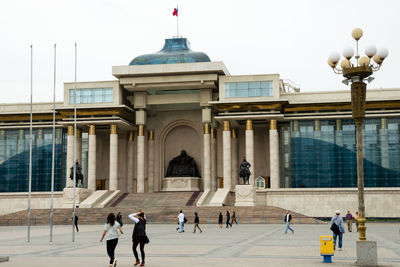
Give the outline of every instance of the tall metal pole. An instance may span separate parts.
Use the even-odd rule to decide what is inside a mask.
[[[353,82],[351,86],[352,108],[352,116],[355,122],[356,126],[356,133],[357,155],[357,171],[358,193],[358,202],[359,220],[358,218],[359,226],[358,228],[359,232],[359,240],[366,240],[365,212],[364,195],[364,179],[363,164],[362,141],[362,126],[365,116],[366,94],[366,85],[362,80],[357,82]]]
[[[76,133],[77,135],[76,126],[76,115],[77,117],[76,110],[76,105],[77,101],[76,97],[77,83],[77,43],[75,43],[75,79],[74,100],[74,134],[73,155],[73,164],[74,162],[73,169],[73,203],[72,224],[72,242],[75,242],[75,227],[74,229],[75,221],[76,209],[75,205],[76,201],[75,202],[76,194],[76,157],[77,159],[76,150]]]
[[[30,136],[29,141],[30,139],[29,148],[29,175],[28,182],[29,180],[28,191],[28,214],[27,223],[28,227],[27,232],[27,242],[30,242],[30,228],[31,208],[31,197],[32,177],[32,110],[33,80],[33,45],[30,46],[31,50],[31,80],[30,101]]]
[[[54,212],[53,208],[54,196],[54,179],[55,159],[55,104],[56,84],[56,44],[54,44],[54,74],[53,95],[53,121],[52,142],[52,163],[51,184],[51,193],[50,214],[50,242],[52,242],[53,230],[53,216]]]

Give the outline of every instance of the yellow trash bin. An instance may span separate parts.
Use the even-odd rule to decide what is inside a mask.
[[[334,249],[333,240],[333,236],[320,236],[320,251],[321,257],[322,255],[324,259],[324,263],[331,263],[331,256],[334,255]]]

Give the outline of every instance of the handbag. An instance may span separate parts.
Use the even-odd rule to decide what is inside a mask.
[[[150,241],[147,235],[145,237],[145,242],[147,245]]]

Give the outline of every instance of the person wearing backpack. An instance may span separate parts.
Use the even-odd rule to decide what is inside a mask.
[[[181,209],[180,212],[178,216],[179,228],[179,233],[185,232],[184,231],[184,227],[185,219],[186,219]]]
[[[342,249],[342,242],[344,230],[344,223],[342,218],[340,215],[340,211],[338,210],[335,211],[336,215],[332,217],[330,227],[330,231],[331,229],[333,233],[333,237],[334,249],[336,249],[336,242],[338,236],[339,238],[338,244],[340,252]]]

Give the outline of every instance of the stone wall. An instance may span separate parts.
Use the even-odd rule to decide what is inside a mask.
[[[287,209],[309,216],[318,217],[332,217],[337,209],[341,211],[343,216],[349,209],[354,216],[358,208],[358,199],[357,188],[327,188],[325,189],[270,189],[257,191],[257,205],[262,205],[275,206],[280,208]],[[365,204],[367,217],[400,217],[400,206],[397,204],[400,203],[400,188],[365,188]]]
[[[28,209],[28,193],[0,193],[0,215]],[[51,192],[32,192],[31,197],[31,209],[50,209],[50,202]],[[53,208],[61,208],[63,203],[63,192],[54,192],[54,203]]]

